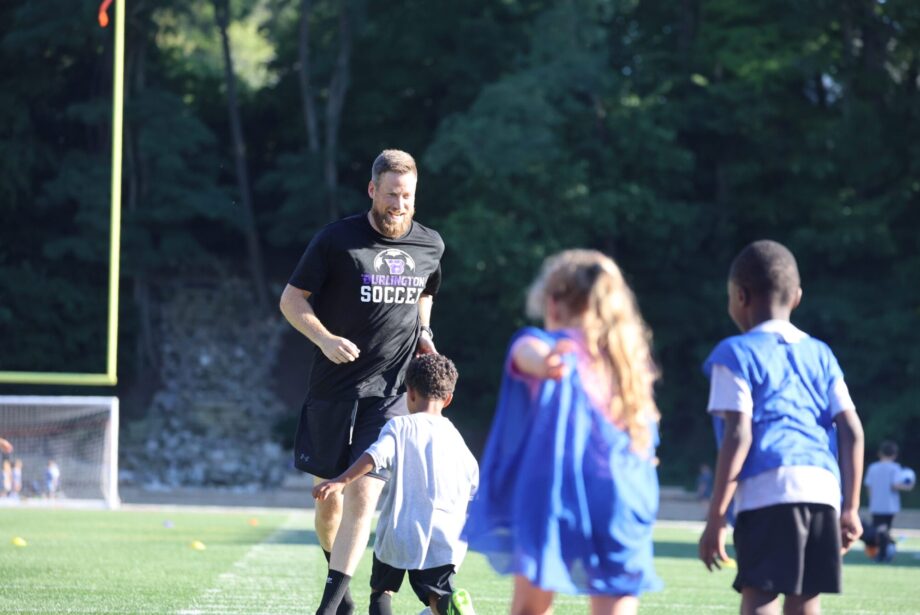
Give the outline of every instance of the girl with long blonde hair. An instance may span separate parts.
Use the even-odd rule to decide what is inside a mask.
[[[634,296],[614,261],[596,250],[568,250],[548,258],[528,294],[528,312],[543,320],[544,328],[528,327],[516,333],[509,348],[498,407],[481,466],[481,484],[463,533],[472,549],[485,553],[497,572],[516,575],[511,615],[549,614],[555,593],[589,594],[592,615],[635,614],[640,593],[661,587],[652,567],[652,527],[659,502],[654,450],[659,415],[652,392],[657,373],[650,351],[650,332],[640,316]]]

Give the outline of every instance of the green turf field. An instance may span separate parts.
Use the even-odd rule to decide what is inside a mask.
[[[92,613],[273,614],[312,613],[321,591],[326,562],[316,544],[310,513],[205,511],[85,511],[0,508],[0,613]],[[664,524],[656,532],[656,565],[667,586],[664,591],[643,597],[640,613],[737,613],[738,597],[730,588],[731,571],[709,574],[695,558],[696,529]],[[825,613],[920,613],[920,537],[903,540],[896,563],[882,566],[868,561],[860,551],[849,554],[845,568],[845,595],[824,597]],[[471,553],[457,579],[471,592],[478,615],[507,613],[510,582],[493,574],[482,557]],[[366,612],[366,586],[371,562],[368,551],[353,583],[353,592],[359,600],[359,613]],[[394,613],[415,615],[421,608],[406,583],[394,601]],[[562,615],[586,612],[584,599],[559,596],[556,612]],[[12,538],[22,537],[28,546],[14,546]],[[205,550],[192,549],[191,542],[202,541]]]

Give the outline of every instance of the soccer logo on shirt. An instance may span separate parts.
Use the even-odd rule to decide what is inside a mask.
[[[373,261],[374,273],[362,273],[362,285],[360,291],[361,302],[368,303],[405,304],[416,304],[425,286],[427,277],[412,275],[416,269],[415,260],[406,252],[394,247],[378,252]]]
[[[415,264],[414,260],[409,254],[402,250],[394,248],[390,248],[380,252],[375,256],[374,263],[374,268],[376,273],[386,272],[394,276],[399,276],[404,274],[407,269],[413,273],[415,269]]]

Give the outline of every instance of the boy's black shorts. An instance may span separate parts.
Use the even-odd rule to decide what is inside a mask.
[[[423,604],[429,605],[429,596],[434,595],[439,598],[442,596],[451,594],[454,590],[453,579],[455,575],[455,567],[450,564],[429,569],[417,570],[405,570],[392,567],[378,559],[375,552],[373,560],[370,585],[373,592],[387,591],[398,592],[401,586],[405,573],[408,572],[410,584],[416,595]]]
[[[408,414],[404,395],[388,397],[371,397],[354,400],[324,400],[308,397],[303,405],[295,437],[294,452],[295,466],[299,469],[324,479],[334,478],[346,470],[377,439],[384,424],[391,418]],[[387,470],[373,471],[367,474],[386,481],[390,475]]]
[[[737,557],[738,571],[733,586],[739,592],[745,587],[752,587],[768,593],[800,595],[809,595],[821,593],[841,593],[841,539],[838,513],[832,506],[818,504],[796,503],[776,505],[738,513],[734,531],[734,543]]]

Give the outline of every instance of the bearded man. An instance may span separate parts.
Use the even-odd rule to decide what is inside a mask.
[[[441,282],[440,260],[445,246],[439,234],[413,220],[418,173],[414,158],[400,150],[385,150],[375,159],[367,192],[373,202],[369,211],[328,224],[311,241],[283,291],[279,308],[289,323],[316,346],[309,384],[297,431],[294,452],[296,468],[314,475],[316,482],[341,475],[377,438],[384,424],[391,418],[408,413],[402,386],[406,366],[414,355],[435,352],[430,322],[433,299]],[[316,503],[315,525],[319,541],[330,565],[325,590],[317,615],[348,615],[355,609],[347,587],[368,542],[371,518],[387,477],[384,472],[372,472],[350,484],[342,495]]]

